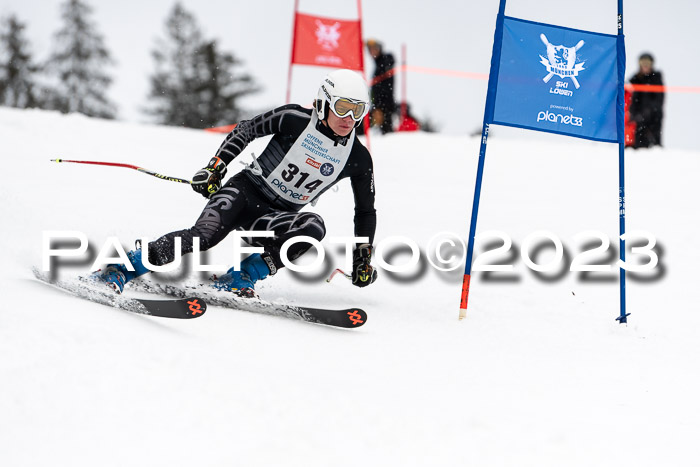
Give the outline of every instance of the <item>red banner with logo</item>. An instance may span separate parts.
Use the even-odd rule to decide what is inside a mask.
[[[360,20],[339,20],[296,13],[295,20],[295,30],[292,54],[292,63],[298,64],[351,69],[361,71],[363,70],[363,51]]]

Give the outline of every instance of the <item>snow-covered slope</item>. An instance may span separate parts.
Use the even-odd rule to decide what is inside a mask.
[[[187,179],[216,151],[223,137],[198,131],[111,122],[44,112],[0,109],[0,206],[2,257],[0,272],[0,466],[243,465],[247,466],[470,465],[695,465],[694,439],[700,430],[699,318],[697,219],[693,205],[700,197],[700,154],[659,149],[627,153],[627,228],[655,234],[661,263],[646,280],[628,280],[629,325],[616,324],[619,296],[616,273],[535,275],[519,257],[522,243],[531,232],[546,230],[562,240],[568,262],[581,250],[575,234],[597,229],[618,246],[617,152],[614,146],[557,137],[514,139],[497,129],[489,142],[478,231],[500,230],[513,239],[512,274],[474,274],[467,320],[457,321],[462,269],[441,274],[422,256],[417,271],[394,275],[382,270],[377,284],[359,290],[340,277],[326,284],[321,273],[298,275],[285,271],[259,285],[264,298],[311,305],[360,306],[370,313],[366,326],[348,331],[212,307],[203,318],[186,322],[145,317],[81,301],[33,280],[31,267],[41,265],[43,231],[74,230],[86,232],[95,254],[109,236],[116,236],[127,249],[136,238],[155,236],[192,225],[205,201],[186,187],[125,169],[49,163],[52,158],[126,162]],[[467,238],[479,140],[428,134],[393,134],[371,138],[377,182],[378,241],[401,235],[415,240],[425,254],[429,240],[441,231]],[[352,193],[346,180],[338,192],[328,192],[314,209],[325,218],[330,237],[352,235]],[[230,263],[231,245],[225,241],[211,252],[210,263]],[[326,243],[330,267],[341,266],[339,247]],[[92,261],[59,269],[62,275],[86,271]],[[386,257],[394,264],[406,263],[410,256],[403,249]],[[259,141],[242,158],[247,161],[264,147]],[[545,248],[536,262],[546,263],[553,250]],[[613,264],[613,253],[596,259]]]

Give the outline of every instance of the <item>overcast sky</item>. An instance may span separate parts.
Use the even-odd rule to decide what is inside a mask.
[[[363,0],[363,36],[378,38],[399,61],[402,43],[406,45],[408,65],[488,74],[498,0],[401,0]],[[284,103],[290,55],[294,0],[180,0],[186,9],[194,14],[207,38],[218,39],[222,47],[244,61],[244,67],[265,88],[262,92],[243,101],[246,108],[264,110]],[[86,0],[94,9],[93,19],[117,63],[111,71],[115,80],[109,94],[118,106],[121,120],[148,121],[139,109],[144,105],[149,90],[148,77],[153,70],[151,54],[156,37],[164,37],[164,22],[176,0]],[[695,53],[698,41],[695,34],[700,18],[700,2],[693,0],[628,0],[625,5],[625,25],[628,77],[637,69],[637,56],[647,50],[655,56],[657,68],[664,72],[666,84],[678,86],[700,86],[700,65]],[[408,100],[419,118],[429,117],[447,134],[466,134],[480,129],[483,118],[486,81],[415,73],[408,73],[407,78]],[[617,0],[562,1],[546,0],[509,0],[505,11],[509,16],[611,34],[616,34]],[[35,60],[43,60],[49,55],[53,33],[60,27],[59,10],[60,0],[1,0],[0,15],[15,14],[25,23]],[[664,129],[666,146],[700,150],[693,123],[695,111],[700,105],[700,94],[669,94],[667,100]],[[292,84],[292,102],[308,105],[315,95],[318,83],[328,69],[295,65]],[[356,0],[300,0],[300,12],[349,19],[357,16]],[[372,59],[366,54],[367,74],[373,71]]]

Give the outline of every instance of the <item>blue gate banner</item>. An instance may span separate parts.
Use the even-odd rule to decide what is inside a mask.
[[[513,18],[505,16],[504,21],[494,105],[492,123],[614,143],[618,142],[616,115],[616,103],[618,89],[617,36],[583,31]]]

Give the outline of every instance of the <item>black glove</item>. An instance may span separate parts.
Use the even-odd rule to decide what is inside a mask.
[[[371,260],[372,246],[368,244],[361,244],[354,250],[353,255],[352,283],[359,287],[364,287],[374,282],[377,278],[377,272],[370,264]]]
[[[227,171],[226,164],[218,157],[213,157],[207,166],[197,172],[193,177],[191,184],[193,190],[207,198],[211,197],[214,194],[221,188],[221,183]]]

